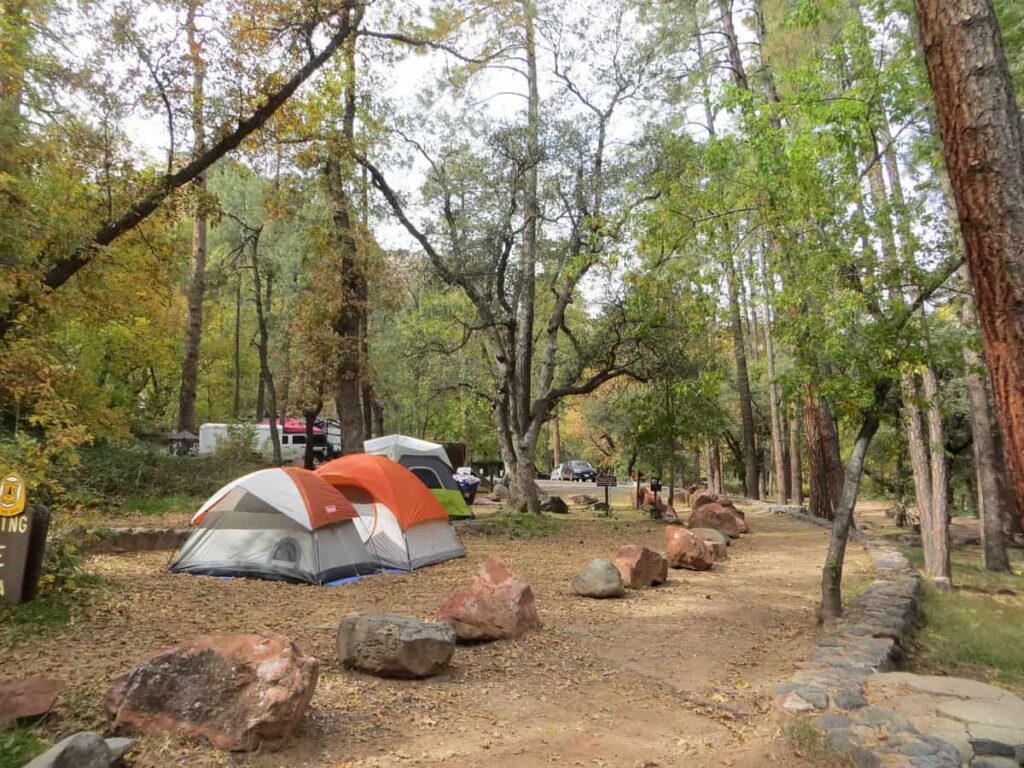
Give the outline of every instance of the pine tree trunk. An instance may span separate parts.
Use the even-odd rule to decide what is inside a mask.
[[[830,409],[819,397],[814,385],[808,385],[804,411],[810,493],[809,500],[809,510],[812,515],[830,520],[834,518],[843,483],[843,466],[840,455],[837,428]]]
[[[966,249],[1004,443],[1004,448],[1017,498],[1024,499],[1024,309],[1024,186],[1024,129],[992,0],[915,0],[928,74],[934,91],[939,128]]]
[[[193,182],[196,208],[193,219],[192,257],[187,295],[187,323],[181,374],[177,427],[181,431],[196,432],[196,403],[198,384],[207,248],[207,220],[205,208],[206,176],[200,173]],[[190,61],[193,72],[192,97],[193,157],[199,157],[205,149],[204,92],[205,66],[202,56],[202,45],[198,37],[195,16],[201,4],[198,0],[191,0],[187,6],[186,27]]]
[[[800,440],[800,431],[799,420],[795,414],[790,416],[789,424],[790,468],[791,473],[789,503],[802,506],[804,502],[803,493],[803,479]]]

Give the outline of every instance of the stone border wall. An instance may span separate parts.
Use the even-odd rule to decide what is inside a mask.
[[[806,661],[796,662],[793,677],[775,686],[776,707],[787,715],[811,717],[833,748],[848,754],[861,766],[904,766],[916,768],[958,768],[961,764],[960,754],[951,743],[919,733],[903,716],[892,710],[869,706],[865,694],[865,685],[870,674],[900,668],[908,652],[919,618],[921,579],[904,556],[890,544],[858,534],[857,539],[865,541],[879,576],[830,629]],[[785,514],[816,525],[831,526],[830,522],[809,516],[801,507],[768,506],[774,514]]]
[[[100,529],[81,529],[74,532],[84,552],[92,554],[117,554],[133,552],[168,550],[178,550],[191,533],[191,529],[103,528]]]

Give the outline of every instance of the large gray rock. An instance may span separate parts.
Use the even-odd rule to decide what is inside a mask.
[[[719,543],[725,545],[731,545],[732,539],[727,535],[719,530],[711,528],[691,528],[690,531],[706,541]]]
[[[80,732],[66,738],[28,763],[24,768],[109,768],[113,761],[113,757],[104,738],[100,734],[93,732]]]
[[[447,668],[454,653],[456,636],[454,629],[448,623],[430,623],[391,613],[377,613],[343,618],[340,623],[337,636],[339,655],[344,666],[385,677],[420,678],[438,674]]]
[[[569,510],[568,506],[562,498],[558,496],[550,496],[542,501],[540,505],[540,510],[558,514],[568,514]]]
[[[620,597],[625,594],[625,587],[620,572],[611,561],[604,559],[594,559],[572,578],[572,588],[577,594],[589,597],[600,598]]]
[[[502,499],[506,498],[509,494],[509,489],[504,483],[499,481],[494,484],[492,490],[493,494],[497,496]]]

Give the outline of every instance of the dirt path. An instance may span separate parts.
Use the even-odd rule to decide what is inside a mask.
[[[786,518],[747,512],[754,533],[730,547],[731,559],[708,572],[672,571],[667,585],[608,602],[578,598],[568,589],[570,576],[593,556],[612,556],[620,543],[635,542],[662,549],[663,525],[638,519],[603,520],[572,514],[558,535],[526,541],[476,534],[464,536],[468,557],[404,576],[377,576],[340,588],[319,588],[254,581],[178,576],[165,573],[166,553],[93,557],[90,567],[104,576],[108,587],[73,627],[1,650],[9,670],[64,678],[71,683],[48,727],[53,736],[79,726],[102,727],[100,703],[107,678],[154,651],[204,632],[285,632],[322,661],[320,681],[300,737],[279,752],[240,757],[213,753],[199,746],[147,738],[136,760],[136,766],[358,767],[406,765],[427,766],[716,766],[809,765],[793,752],[769,712],[772,683],[790,675],[793,662],[812,650],[817,631],[814,612],[827,532]],[[534,588],[545,629],[522,640],[458,648],[450,673],[425,682],[389,681],[342,670],[336,655],[333,631],[341,615],[384,609],[430,619],[447,594],[490,555],[502,555]],[[851,545],[848,578],[867,578],[868,560],[861,546]]]

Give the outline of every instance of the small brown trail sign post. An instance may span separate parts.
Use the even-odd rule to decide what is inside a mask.
[[[609,487],[617,487],[617,477],[613,474],[598,474],[595,478],[596,487],[600,488],[604,487],[604,501],[607,512],[610,514],[609,491]]]
[[[27,506],[24,482],[16,472],[6,472],[0,480],[0,598],[6,604],[17,604],[34,599],[41,569],[49,520],[49,510],[44,507]]]

